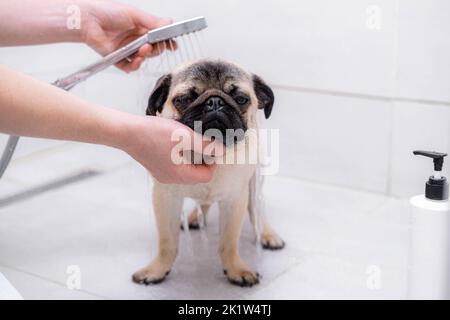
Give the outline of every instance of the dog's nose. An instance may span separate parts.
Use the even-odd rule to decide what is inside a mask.
[[[221,97],[213,96],[214,97],[210,97],[206,102],[205,107],[205,111],[208,112],[221,110],[225,105],[225,103]]]

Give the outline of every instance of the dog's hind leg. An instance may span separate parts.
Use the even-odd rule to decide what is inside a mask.
[[[261,244],[264,249],[274,250],[278,250],[284,248],[285,244],[285,243],[280,237],[272,228],[268,222],[266,216],[263,212],[261,215],[261,225],[262,227],[260,239]]]
[[[178,245],[180,228],[179,227],[179,221],[183,203],[183,198],[175,196],[159,184],[155,184],[153,192],[153,204],[156,220],[158,232],[158,242],[159,250],[158,254],[148,266],[134,273],[133,280],[138,283],[151,284],[155,284],[163,281],[170,271],[178,252]]]
[[[199,222],[200,217],[200,213],[198,209],[198,205],[192,209],[192,210],[188,216],[188,226],[190,230],[196,230],[200,228],[200,220]],[[200,205],[201,213],[202,211],[204,225],[206,225],[207,218],[207,214],[211,205],[207,204],[203,204],[205,205]],[[182,221],[181,225],[181,229],[184,230],[184,226]]]
[[[260,213],[256,212],[257,208],[255,206],[257,201],[261,201],[257,197],[256,175],[254,175],[250,181],[249,186],[249,194],[248,209],[250,221],[253,227],[255,234],[259,236],[259,240],[263,248],[271,250],[276,250],[284,248],[285,243],[279,236],[272,228],[268,222],[266,215],[264,211]],[[260,209],[263,210],[264,208]]]

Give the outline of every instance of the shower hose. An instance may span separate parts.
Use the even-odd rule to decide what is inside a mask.
[[[145,34],[126,45],[109,54],[98,61],[76,72],[54,82],[53,85],[62,89],[68,91],[76,85],[106,68],[114,65],[124,59],[128,58],[142,47],[146,43],[154,44],[199,31],[207,27],[206,19],[201,16],[157,28],[149,31]],[[0,159],[0,179],[1,179],[10,162],[17,145],[19,138],[18,136],[10,136]]]
[[[1,179],[11,159],[17,145],[19,138],[18,136],[10,136],[7,142],[7,144],[4,150],[0,159],[0,179]]]

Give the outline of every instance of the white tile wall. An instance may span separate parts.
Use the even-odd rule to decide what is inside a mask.
[[[32,46],[26,47],[12,47],[0,49],[0,63],[30,74],[49,74],[52,72],[58,72],[60,77],[65,72],[70,72],[74,71],[79,67],[87,63],[92,62],[99,56],[87,47],[81,44],[60,44]]]
[[[121,110],[137,114],[145,114],[145,110],[147,105],[149,95],[157,78],[150,76],[145,77],[140,74],[135,74],[129,75],[109,68],[106,72],[97,74],[87,81],[79,85],[77,94],[95,103]]]
[[[272,113],[273,117],[268,119],[265,124],[270,127],[280,130],[280,174],[294,176],[311,180],[380,192],[385,192],[388,181],[388,165],[390,145],[390,121],[391,105],[386,102],[289,91],[276,90],[276,97],[277,103]]]
[[[187,6],[180,6],[178,1],[170,0],[148,2],[140,0],[128,1],[146,10],[181,19],[204,14],[210,23],[203,44],[213,56],[218,56],[236,61],[257,73],[261,73],[273,83],[337,90],[385,95],[390,93],[393,77],[392,69],[393,55],[393,34],[395,1],[383,0],[349,0],[336,2],[332,0],[306,1],[287,0],[275,1],[271,0],[245,1],[232,0],[219,4],[212,1],[194,0]],[[381,11],[381,29],[375,31],[366,27],[368,16],[366,10],[370,5],[377,5]]]
[[[450,102],[450,13],[450,2],[445,0],[424,1],[420,0],[400,0],[399,15],[399,42],[398,69],[398,95],[412,98],[434,100]]]
[[[298,1],[292,0],[228,1],[219,5],[214,1],[194,0],[185,6],[174,0],[124,1],[161,16],[169,16],[177,20],[204,14],[207,18],[210,26],[200,37],[203,49],[207,54],[233,60],[265,78],[269,83],[285,90],[276,90],[277,102],[269,126],[281,128],[282,143],[281,174],[311,180],[403,196],[409,196],[420,191],[424,174],[429,174],[423,160],[409,158],[413,148],[449,150],[450,77],[449,4],[446,0],[394,0]],[[77,44],[59,44],[52,46],[38,46],[26,48],[0,48],[0,62],[29,73],[49,82],[95,60],[96,54],[89,49]],[[73,92],[94,102],[135,113],[142,113],[154,78],[123,75],[112,68],[76,88]],[[373,30],[367,27],[369,16],[367,10],[372,5],[380,9],[380,30]],[[427,104],[416,104],[415,99],[430,100]],[[344,96],[335,95],[334,91],[345,92]],[[313,92],[304,92],[303,88],[312,88]],[[406,98],[389,100],[390,96]],[[0,138],[0,147],[4,138]]]

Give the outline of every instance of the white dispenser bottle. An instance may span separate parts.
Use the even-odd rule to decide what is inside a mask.
[[[426,187],[425,194],[416,196],[410,199],[411,209],[411,224],[409,248],[408,299],[450,299],[450,214],[449,193],[449,185],[447,179],[442,176],[442,170],[445,154],[436,152],[418,151],[414,151],[414,154],[432,158],[434,163],[434,173],[426,183]]]

